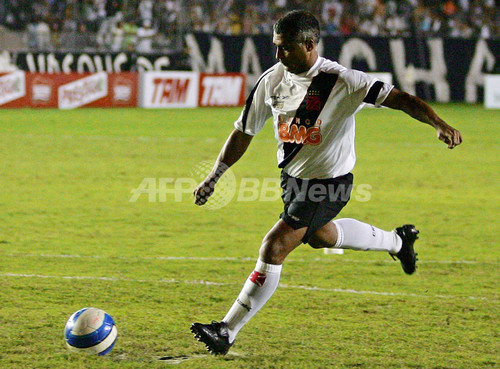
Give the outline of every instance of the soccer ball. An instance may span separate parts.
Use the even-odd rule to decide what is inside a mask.
[[[64,333],[67,346],[71,351],[78,352],[83,352],[91,354],[104,355],[108,354],[115,344],[117,337],[117,329],[111,316],[104,311],[100,309],[90,307],[81,309],[71,315],[66,324]]]

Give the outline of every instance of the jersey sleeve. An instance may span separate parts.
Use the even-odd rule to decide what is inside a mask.
[[[390,84],[383,82],[368,74],[357,70],[348,70],[343,73],[343,77],[348,87],[351,97],[357,104],[366,103],[372,104],[379,107],[385,100],[394,86]]]
[[[266,92],[265,88],[266,82],[265,76],[272,71],[266,71],[259,79],[250,93],[246,101],[245,106],[239,117],[234,124],[235,128],[244,133],[254,136],[262,129],[265,123],[272,115],[272,109],[265,103],[266,99]]]

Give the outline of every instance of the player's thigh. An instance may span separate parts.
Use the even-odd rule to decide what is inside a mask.
[[[299,229],[295,229],[280,218],[277,222],[264,238],[262,244],[260,251],[260,257],[264,262],[272,264],[281,264],[288,254],[301,244],[304,236],[307,230],[305,227]]]

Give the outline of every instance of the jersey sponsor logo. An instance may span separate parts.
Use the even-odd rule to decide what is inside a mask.
[[[264,285],[266,279],[266,275],[255,270],[252,273],[249,278],[251,282],[252,282],[258,286],[261,287]]]
[[[285,142],[299,144],[319,145],[322,141],[321,129],[320,126],[322,121],[318,118],[312,127],[309,119],[305,119],[304,123],[302,126],[300,119],[296,117],[294,118],[283,119],[283,117],[279,115],[279,126],[278,126],[280,141]]]

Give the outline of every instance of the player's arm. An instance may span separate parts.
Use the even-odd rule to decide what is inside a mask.
[[[450,150],[462,142],[462,138],[460,132],[449,125],[439,117],[429,105],[421,99],[417,97],[397,89],[393,88],[385,100],[381,105],[394,109],[401,110],[415,119],[433,126],[436,130],[438,138],[447,144]]]
[[[239,160],[243,155],[248,147],[253,137],[235,128],[229,136],[225,144],[221,150],[212,171],[208,174],[204,181],[202,181],[194,191],[195,203],[197,205],[204,205],[213,192],[216,184],[226,170]]]

